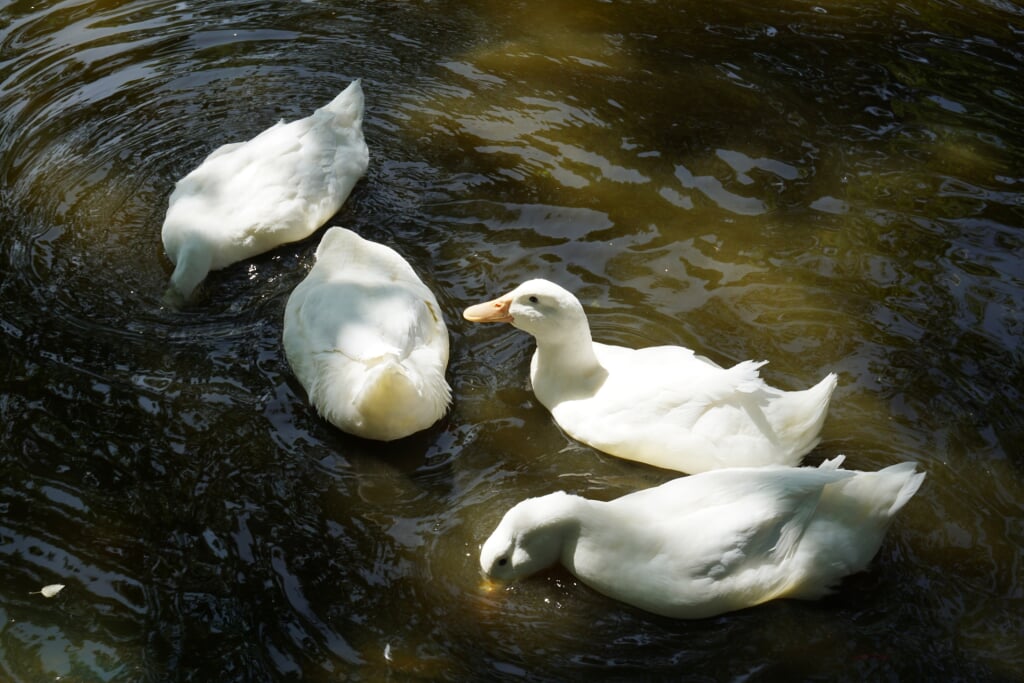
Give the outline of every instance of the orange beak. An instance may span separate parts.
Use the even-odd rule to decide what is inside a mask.
[[[503,588],[504,585],[489,578],[484,578],[479,585],[479,591],[485,594],[489,594]]]
[[[512,301],[511,297],[505,296],[492,301],[471,306],[465,309],[462,316],[467,320],[474,322],[501,322],[510,323],[514,321],[509,311]]]

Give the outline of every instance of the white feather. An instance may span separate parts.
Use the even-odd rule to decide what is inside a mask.
[[[633,349],[593,342],[585,312],[574,295],[547,280],[530,280],[497,300],[468,308],[463,316],[476,321],[505,321],[535,336],[538,345],[531,364],[531,379],[536,396],[569,435],[606,453],[664,468],[693,473],[731,466],[796,465],[817,443],[837,377],[831,373],[809,390],[785,392],[766,385],[757,372],[766,361],[744,361],[727,370],[683,347],[667,346]]]
[[[925,474],[916,472],[913,461],[898,464],[876,472],[843,471],[835,459],[817,468],[766,467],[758,468],[728,468],[685,477],[604,503],[561,493],[524,500],[509,510],[481,548],[481,569],[492,579],[517,580],[559,561],[583,582],[609,597],[670,617],[699,618],[756,605],[777,598],[816,599],[828,593],[845,576],[865,569],[877,552],[892,519],[920,487]]]
[[[431,426],[446,412],[451,396],[445,375],[449,351],[448,335],[437,300],[408,263],[390,247],[363,239],[347,229],[332,227],[325,233],[317,250],[317,262],[288,298],[284,319],[283,344],[291,368],[308,393],[310,401],[324,418],[346,432],[373,439],[394,440]]]
[[[170,197],[162,231],[163,245],[175,267],[167,300],[176,303],[187,300],[209,272],[310,235],[337,212],[367,168],[369,156],[362,129],[364,98],[360,81],[356,80],[332,101],[308,117],[288,123],[279,122],[248,141],[223,145],[210,154],[199,166],[179,181]]]

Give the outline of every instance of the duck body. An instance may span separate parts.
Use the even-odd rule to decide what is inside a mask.
[[[534,393],[562,429],[574,438],[611,455],[693,474],[718,468],[797,464],[817,443],[837,377],[831,373],[809,390],[788,392],[771,387],[760,378],[758,370],[765,362],[746,361],[726,369],[682,346],[664,346],[635,349],[593,342],[584,309],[572,294],[547,280],[530,280],[499,299],[467,308],[463,317],[476,322],[507,322],[533,335],[538,343],[529,370]]]
[[[168,295],[170,301],[187,301],[208,273],[285,244],[308,237],[338,211],[368,167],[369,155],[362,129],[364,98],[360,80],[356,80],[333,100],[305,118],[288,123],[280,122],[248,141],[223,145],[210,154],[197,168],[178,181],[170,197],[162,231],[163,246],[175,266]]]
[[[452,394],[445,378],[449,352],[448,334],[435,296],[400,255],[387,246],[363,239],[350,230],[332,227],[324,235],[316,253],[316,264],[288,298],[284,317],[283,346],[291,368],[307,392],[311,404],[327,420],[344,431],[365,438],[388,441],[405,437],[433,425],[446,411]]]
[[[560,492],[522,501],[508,511],[481,549],[480,562],[485,575],[501,581],[514,581],[559,562],[586,584],[602,594],[657,614],[679,618],[703,618],[756,605],[777,598],[817,599],[829,593],[844,576],[864,570],[876,554],[895,515],[919,489],[924,477],[913,462],[904,462],[873,473],[841,470],[842,455],[818,468],[797,467],[729,468],[682,478],[610,501],[596,501]]]

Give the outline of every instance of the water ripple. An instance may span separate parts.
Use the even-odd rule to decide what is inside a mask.
[[[335,3],[64,0],[44,6],[21,0],[0,8],[0,345],[0,462],[2,675],[14,681],[77,676],[87,680],[468,679],[509,676],[558,681],[581,676],[726,678],[1019,680],[1021,484],[1024,181],[1021,175],[1021,11],[1007,2],[878,4],[622,3]],[[556,569],[494,595],[479,592],[478,546],[506,508],[521,498],[562,488],[605,500],[674,476],[596,453],[562,434],[529,390],[530,337],[510,327],[466,324],[460,311],[531,277],[555,279],[579,294],[599,340],[629,345],[685,344],[721,363],[768,357],[763,376],[781,387],[802,388],[834,369],[841,377],[822,443],[809,461],[845,452],[851,465],[870,469],[913,458],[929,473],[923,490],[896,522],[872,568],[820,603],[777,603],[699,623],[659,619],[611,602]],[[279,347],[284,304],[311,264],[316,237],[213,274],[196,308],[169,312],[159,301],[171,269],[158,239],[167,197],[175,181],[221,143],[246,139],[281,118],[304,116],[357,76],[365,78],[371,168],[335,221],[397,248],[436,290],[452,339],[453,411],[433,428],[395,444],[373,444],[338,433],[311,410]],[[53,601],[30,593],[53,581],[68,585]]]

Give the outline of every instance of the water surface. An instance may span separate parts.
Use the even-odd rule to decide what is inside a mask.
[[[0,9],[0,445],[0,677],[14,681],[561,680],[576,678],[695,680],[1023,680],[1024,415],[1024,231],[1024,11],[1010,2],[589,2],[188,2],[10,2]],[[820,444],[807,463],[845,452],[849,467],[871,470],[912,458],[929,474],[924,487],[898,518],[869,571],[847,580],[835,596],[816,603],[783,601],[700,622],[672,621],[610,601],[556,569],[495,595],[479,592],[478,547],[508,507],[520,499],[559,489],[606,500],[675,475],[602,455],[564,436],[528,390],[529,337],[506,326],[473,326],[459,312],[539,275],[577,292],[601,341],[628,345],[685,344],[723,364],[765,358],[764,378],[783,389],[803,388],[833,370],[841,377]],[[287,367],[280,341],[284,302],[310,266],[319,235],[212,274],[196,306],[171,312],[160,301],[171,270],[158,235],[172,185],[220,144],[249,138],[279,119],[305,116],[359,76],[367,94],[368,174],[333,221],[397,248],[438,294],[451,335],[454,408],[436,427],[401,442],[379,445],[342,434],[317,417]],[[52,600],[30,593],[58,581],[68,587]]]

